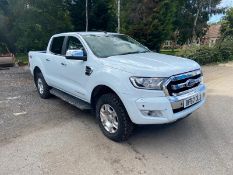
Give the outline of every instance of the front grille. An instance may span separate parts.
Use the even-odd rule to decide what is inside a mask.
[[[200,70],[195,70],[197,71],[194,71],[182,74],[177,75],[170,78],[165,87],[168,94],[168,95],[173,96],[175,96],[182,93],[183,92],[187,91],[196,87],[201,84],[202,75]]]

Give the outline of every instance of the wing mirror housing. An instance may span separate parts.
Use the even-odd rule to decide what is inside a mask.
[[[66,56],[66,59],[77,60],[87,61],[87,56],[86,51],[85,51],[81,49],[76,49],[78,50],[67,50],[66,54],[65,58]]]

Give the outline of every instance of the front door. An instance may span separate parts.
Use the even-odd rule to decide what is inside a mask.
[[[87,62],[88,61],[76,60],[66,59],[65,64],[66,64],[64,72],[65,86],[65,91],[72,95],[84,100],[87,100],[87,95],[86,97],[87,91],[86,84],[88,77],[85,73]],[[78,50],[80,49],[85,50],[82,44],[78,38],[71,36],[70,35],[67,39],[65,46],[66,47],[65,52],[66,54],[67,50]]]

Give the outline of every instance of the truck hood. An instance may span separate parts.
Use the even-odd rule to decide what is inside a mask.
[[[200,68],[199,63],[198,65],[195,61],[184,58],[173,56],[155,53],[153,52],[148,52],[150,53],[130,54],[126,55],[112,56],[104,59],[103,62],[105,65],[114,68],[127,72],[131,73],[134,76],[155,77],[169,77],[173,75],[179,74],[195,70]]]

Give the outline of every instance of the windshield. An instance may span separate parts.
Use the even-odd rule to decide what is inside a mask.
[[[106,57],[119,55],[123,55],[136,53],[140,53],[149,52],[149,49],[144,46],[128,36],[124,35],[116,34],[96,35],[89,34],[91,35],[84,35],[82,36],[87,43],[90,48],[94,54],[98,57],[104,58]]]

